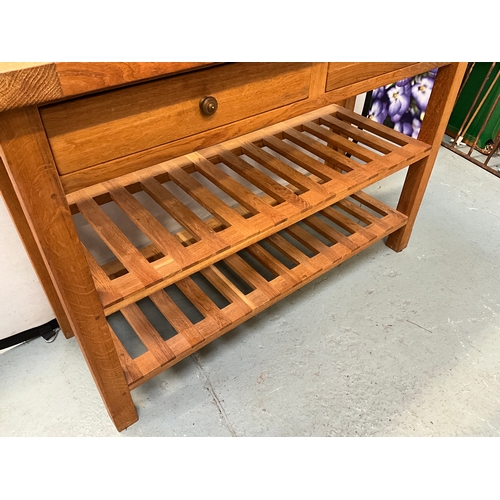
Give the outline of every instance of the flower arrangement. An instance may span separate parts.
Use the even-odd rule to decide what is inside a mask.
[[[437,73],[437,69],[431,71],[418,75],[412,78],[407,78],[386,86],[375,89],[372,93],[372,101],[370,109],[368,112],[368,118],[380,123],[390,126],[396,130],[417,139],[432,90],[435,78]]]

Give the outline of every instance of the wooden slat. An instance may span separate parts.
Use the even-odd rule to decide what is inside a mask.
[[[379,218],[370,213],[362,208],[351,201],[346,199],[341,201],[336,204],[337,207],[340,208],[360,221],[367,225],[367,229],[373,234],[377,234],[381,231],[383,231],[388,228],[388,221],[383,218]]]
[[[118,277],[121,277],[124,273],[128,273],[126,269],[120,261],[115,259],[115,260],[103,263],[101,267],[108,276],[113,280]],[[160,250],[154,244],[150,244],[145,246],[138,249],[145,258],[155,267],[156,267],[158,260],[157,256],[162,255]],[[168,257],[161,257],[160,260],[165,259],[171,259]]]
[[[333,163],[339,166],[344,170],[349,171],[354,170],[360,167],[360,164],[323,144],[302,133],[301,133],[294,129],[289,129],[283,132],[285,138],[286,138],[317,156],[325,160]]]
[[[366,194],[359,190],[358,192],[351,195],[351,198],[355,199],[355,200],[360,202],[381,215],[384,216],[395,211],[388,206],[382,203],[378,200]]]
[[[349,153],[359,159],[365,162],[369,162],[380,158],[380,155],[368,149],[357,144],[356,143],[312,122],[309,122],[302,125],[303,130],[319,138],[340,149]]]
[[[227,257],[224,261],[229,267],[247,283],[257,289],[262,291],[267,297],[271,298],[277,295],[276,290],[271,287],[268,281],[255,270],[243,259],[237,254]]]
[[[289,259],[293,262],[297,264],[303,263],[309,261],[308,257],[301,252],[289,242],[279,234],[274,234],[265,239],[276,248],[276,249],[282,253]]]
[[[214,266],[210,266],[200,271],[203,276],[229,301],[237,305],[237,306],[241,315],[246,314],[256,307],[230,280]]]
[[[337,224],[344,229],[348,231],[354,235],[362,236],[368,240],[374,239],[374,234],[367,228],[363,227],[348,217],[342,214],[336,210],[331,207],[329,207],[321,211],[322,214],[333,222]]]
[[[167,182],[169,180],[166,172],[164,163],[159,163],[143,170],[130,172],[120,176],[112,177],[111,181],[115,184],[126,188],[133,194],[142,190],[141,183],[142,180],[154,177],[161,183]],[[99,183],[93,183],[90,187],[72,192],[67,195],[68,204],[70,205],[78,203],[82,196],[85,197],[91,196],[99,203],[105,203],[110,198],[107,187],[109,181],[103,181]],[[191,163],[184,157],[179,157],[169,161],[168,164],[172,166],[177,165],[183,168],[190,169]]]
[[[302,174],[293,168],[280,161],[279,159],[251,143],[247,143],[245,142],[242,147],[243,152],[257,162],[261,164],[274,173],[292,184],[305,191],[311,191],[316,193],[324,199],[328,196],[327,191],[309,177]]]
[[[166,256],[171,255],[176,262],[172,262],[172,267],[176,267],[180,270],[180,266],[185,267],[192,263],[192,259],[188,259],[184,248],[177,238],[170,234],[156,218],[131,194],[124,188],[112,182],[108,182],[109,191],[113,200],[139,228],[161,251]],[[172,268],[171,272],[175,272]]]
[[[317,254],[328,254],[329,247],[323,243],[323,242],[316,238],[307,231],[297,224],[289,227],[283,230],[288,233],[299,242],[311,251]]]
[[[82,200],[78,203],[78,207],[81,213],[111,250],[115,255],[123,264],[127,270],[145,285],[149,285],[161,280],[161,276],[151,267],[147,261],[137,249],[111,220],[100,207],[92,198]]]
[[[186,173],[184,169],[177,167],[167,169],[170,179],[177,184],[189,194],[194,199],[217,219],[227,226],[233,226],[245,234],[249,230],[247,221],[237,212],[232,209],[190,175]]]
[[[352,251],[357,249],[359,246],[359,244],[343,234],[336,230],[325,222],[316,216],[311,216],[304,220],[303,222],[325,238],[333,243],[337,243],[343,246]]]
[[[348,110],[339,108],[339,109],[334,116],[347,122],[353,124],[376,134],[377,135],[402,147],[408,144],[416,143],[417,141],[386,126],[378,123],[372,120],[367,120],[355,113]]]
[[[227,149],[219,155],[222,161],[233,170],[267,194],[279,202],[287,202],[301,210],[306,210],[309,206],[305,201],[301,199],[293,192],[264,174],[259,170],[255,168]]]
[[[257,196],[224,172],[216,167],[212,162],[198,154],[189,155],[189,157],[195,164],[198,171],[218,187],[242,205],[245,209],[254,214],[262,214],[268,218],[272,224],[278,224],[286,220],[286,218],[264,202]]]
[[[293,268],[294,274],[303,273],[310,275],[320,270],[323,269],[323,265],[316,266],[317,262],[313,259],[310,259],[279,234],[274,234],[267,238],[267,241],[275,248],[293,262],[297,264],[299,268]]]
[[[315,254],[311,258],[315,263],[316,266],[324,269],[329,267],[333,261],[337,261],[340,257],[340,255],[322,242],[313,236],[307,231],[298,225],[294,225],[284,230],[298,242]]]
[[[175,355],[147,318],[136,304],[131,304],[121,310],[122,314],[141,340],[157,361],[158,363],[163,364],[175,358]]]
[[[339,201],[335,205],[351,215],[357,218],[362,222],[367,225],[379,222],[381,219],[368,212],[348,199]]]
[[[188,341],[191,346],[195,346],[203,341],[203,337],[196,328],[182,311],[175,303],[165,291],[161,290],[151,295],[150,298],[159,310],[176,331],[184,336]]]
[[[147,193],[182,226],[186,228],[197,236],[209,242],[214,251],[219,251],[229,246],[224,241],[220,239],[214,231],[177,199],[153,177],[148,179],[144,179],[141,183]]]
[[[293,284],[298,282],[298,278],[293,271],[289,269],[282,263],[268,252],[259,244],[255,244],[248,247],[246,251],[266,268],[278,277],[282,277],[286,282],[293,285]]]
[[[342,175],[333,169],[318,161],[306,154],[274,136],[267,136],[263,138],[263,144],[267,146],[276,152],[308,171],[319,177],[326,182],[334,180],[339,183],[343,183]]]
[[[388,154],[392,152],[402,152],[399,154],[410,156],[410,153],[406,153],[401,147],[388,141],[381,139],[380,136],[368,133],[360,128],[353,126],[348,123],[338,119],[331,115],[325,115],[318,119],[319,122],[326,125],[331,128],[334,132],[344,134],[351,138],[376,150],[383,154]]]
[[[221,313],[221,311],[213,301],[205,294],[191,278],[186,278],[176,283],[176,285],[181,291],[193,304],[205,317],[209,317],[216,321],[220,328],[230,323],[226,316]]]
[[[360,191],[351,195],[351,199],[358,202],[362,205],[361,209],[364,211],[367,218],[377,218],[368,212],[364,207],[367,207],[382,216],[382,217],[372,222],[379,223],[383,220],[385,224],[389,220],[391,220],[403,217],[401,213],[389,206],[381,202],[375,198]],[[342,201],[345,202],[350,202],[349,198]],[[390,222],[391,226],[392,222]]]
[[[371,232],[383,231],[394,226],[396,220],[402,217],[401,213],[382,203],[370,196],[362,192],[359,192],[351,196],[352,199],[360,203],[365,207],[367,207],[381,215],[382,217],[378,218],[362,208],[358,209],[363,211],[365,218],[372,221],[370,228]],[[343,207],[346,212],[350,210],[354,214],[358,207],[346,199],[336,205]]]

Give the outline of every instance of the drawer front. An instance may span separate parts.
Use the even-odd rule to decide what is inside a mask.
[[[304,99],[308,98],[311,75],[311,63],[231,63],[95,95],[40,108],[41,117],[50,143],[59,173],[63,175],[142,151],[243,119]],[[218,102],[218,108],[214,115],[207,116],[202,113],[199,106],[200,100],[207,96],[214,96]]]
[[[326,87],[326,92],[338,89],[358,82],[364,80],[376,77],[411,65],[411,63],[400,63],[386,62],[388,63],[367,64],[347,62],[341,63],[329,62]]]

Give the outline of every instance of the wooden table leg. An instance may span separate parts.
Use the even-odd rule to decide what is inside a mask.
[[[39,250],[22,209],[4,165],[0,158],[0,189],[6,205],[20,237],[24,245],[33,267],[39,279],[61,329],[66,338],[70,338],[74,335],[61,302]]]
[[[119,432],[134,423],[138,418],[101,304],[86,261],[57,172],[37,108],[31,107],[2,113],[0,120],[0,132],[1,156],[34,238],[60,297],[70,323],[107,409]]]
[[[452,63],[439,69],[434,85],[426,113],[418,139],[432,146],[432,151],[428,157],[410,166],[407,174],[397,207],[398,211],[408,216],[408,222],[405,226],[391,234],[387,240],[386,245],[397,252],[403,250],[408,244],[416,217],[424,195],[440,145],[462,81],[467,65],[466,63]]]

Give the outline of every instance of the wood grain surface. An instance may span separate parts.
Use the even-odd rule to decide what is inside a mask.
[[[29,225],[64,306],[69,321],[110,415],[118,429],[122,430],[132,424],[138,418],[98,296],[63,192],[45,136],[37,109],[28,107],[0,114],[0,131],[1,157],[18,196]]]
[[[110,314],[243,248],[322,209],[341,227],[348,228],[342,214],[331,214],[325,207],[372,182],[402,168],[428,154],[429,146],[388,128],[376,135],[378,124],[334,105],[309,114],[209,148],[72,193],[67,198],[74,214],[79,210],[90,223],[102,241],[123,265],[127,272],[107,279],[100,271],[94,280],[106,314]],[[98,206],[112,201],[120,207],[124,214],[142,230],[163,254],[148,262],[141,249],[134,247]],[[169,234],[133,195],[145,191],[164,210],[194,237],[194,242],[180,251],[170,251],[167,239],[182,241],[177,230]],[[212,182],[254,215],[246,219],[190,176],[196,174]],[[203,206],[216,219],[201,219],[176,197],[173,182]],[[373,133],[364,132],[385,154],[376,153],[363,144],[364,138],[357,126]],[[301,147],[335,165],[344,175],[301,151]],[[334,128],[340,129],[345,137],[324,126],[318,126],[323,116],[326,124],[331,120]],[[360,239],[372,237],[360,228],[354,238]],[[336,145],[352,152],[353,158],[340,154]],[[291,164],[283,163],[273,152],[287,156]],[[362,140],[357,144],[349,140],[351,132]],[[254,194],[245,187],[245,182],[253,185]],[[231,170],[240,177],[233,178],[226,174]],[[324,144],[325,138],[335,146],[329,147]],[[354,155],[365,160],[361,162],[354,161]],[[281,273],[285,282],[289,274]],[[321,175],[313,179],[309,173]],[[346,239],[338,233],[338,240]],[[317,226],[324,227],[318,219]]]
[[[41,108],[41,115],[59,172],[63,175],[184,138],[259,114],[309,97],[310,63],[236,63],[198,72],[159,80]],[[218,111],[209,117],[202,114],[199,107],[200,100],[209,95],[218,100]]]
[[[467,63],[231,63],[205,68],[206,63],[0,63],[0,154],[15,193],[24,218],[19,217],[21,226],[28,227],[47,271],[109,413],[119,431],[138,419],[129,391],[389,233],[387,245],[398,252],[407,245],[444,131]],[[418,142],[335,105],[323,118],[319,108],[440,66]],[[357,191],[409,165],[397,212]],[[117,257],[117,263],[98,264],[79,240],[72,217],[79,210]],[[138,249],[108,218],[100,206],[112,201],[152,240],[151,248]],[[105,318],[120,309],[148,352],[132,359]],[[184,228],[183,233],[167,234],[141,206],[133,195],[141,190],[154,199],[164,211]],[[149,296],[178,333],[165,341],[136,301]],[[171,180],[208,210],[214,219],[201,220],[165,187]],[[203,118],[193,114],[200,97],[211,94],[215,85],[222,113]],[[174,285],[204,317],[194,325],[168,294]],[[237,211],[216,200],[195,180],[204,177],[242,205]],[[220,270],[223,263],[254,289],[245,294]],[[219,307],[207,294],[199,279],[208,281],[230,304]],[[225,173],[229,168],[263,191],[259,196]],[[275,277],[269,280],[251,266],[255,259]],[[270,151],[283,156],[303,171],[270,156]],[[109,266],[115,266],[119,274],[111,275]],[[301,253],[304,246],[313,256]],[[275,175],[287,182],[278,184]],[[333,244],[328,246],[315,235]],[[291,117],[295,123],[283,125]]]
[[[149,148],[144,149],[131,154],[125,154],[82,170],[75,170],[62,175],[62,183],[66,192],[71,192],[83,187],[87,186],[153,165],[157,163],[177,157],[277,123],[334,103],[345,102],[354,95],[368,91],[380,85],[384,85],[431,69],[444,63],[419,63],[408,65],[393,71],[365,80],[363,78],[364,66],[371,66],[358,63],[356,72],[351,68],[351,74],[357,74],[356,81],[346,86],[313,96],[320,91],[318,72],[322,65],[314,64],[311,71],[311,84],[308,98],[285,104],[273,109],[241,119],[242,114],[238,120],[217,126],[213,125],[205,130],[195,134],[186,136]],[[126,145],[124,151],[130,146]],[[237,106],[241,105],[236,101]]]
[[[161,76],[178,73],[219,63],[175,62],[65,62],[0,62],[0,111],[32,105],[38,105],[86,93],[93,92]]]
[[[5,168],[3,161],[0,158],[0,190],[7,207],[35,271],[40,281],[60,327],[66,338],[72,337],[73,333],[65,311],[44,261],[38,247],[13,186]]]
[[[431,62],[411,63],[334,63],[329,63],[328,78],[326,88],[326,93],[335,93],[341,99],[346,99],[354,95],[357,95],[397,81],[405,78],[415,76],[422,73],[439,67],[448,63]]]
[[[431,145],[432,149],[429,156],[410,166],[408,171],[398,204],[398,211],[408,216],[408,222],[405,227],[391,234],[386,243],[388,247],[398,252],[406,248],[434,165],[445,130],[467,67],[467,63],[453,63],[442,68],[438,72],[419,135],[419,140]]]
[[[344,87],[353,83],[373,78],[411,65],[413,63],[403,62],[396,63],[391,62],[372,64],[364,64],[362,65],[358,62],[330,62],[328,65],[326,87],[326,92],[339,88]]]
[[[56,67],[64,97],[72,96],[89,92],[123,85],[128,83],[140,81],[166,75],[170,75],[212,65],[217,63],[199,62],[90,62],[86,63],[76,62],[58,62]]]
[[[55,64],[33,63],[0,63],[0,112],[6,110],[24,106],[28,106],[61,98],[63,94],[59,80]]]
[[[341,235],[327,224],[322,224],[327,228],[324,232],[331,245],[327,246],[310,233],[299,226],[292,226],[287,230],[297,238],[289,241],[277,233],[260,243],[249,246],[246,251],[273,275],[269,281],[255,268],[240,254],[235,254],[222,261],[233,273],[229,279],[216,265],[204,268],[199,271],[230,304],[225,306],[217,306],[206,292],[195,284],[196,277],[181,279],[176,285],[200,313],[204,317],[193,325],[183,311],[184,306],[176,306],[169,296],[170,287],[150,296],[160,311],[178,333],[161,342],[157,333],[137,306],[128,306],[123,312],[136,335],[142,340],[148,351],[132,360],[118,340],[118,349],[130,387],[135,388],[159,373],[175,364],[215,339],[359,252],[405,224],[405,216],[362,193],[357,193],[357,199],[362,205],[355,208],[355,216],[349,220],[350,236]],[[375,204],[384,211],[380,217],[371,216],[366,207]],[[305,240],[307,246],[314,249],[313,255],[308,256],[300,250],[298,243]],[[278,257],[280,253],[296,265],[289,269]],[[244,293],[235,284],[235,276],[237,281],[244,282],[251,286]],[[359,216],[369,222],[366,228],[355,222]],[[357,237],[360,230],[371,237],[362,239]],[[276,252],[273,256],[268,250],[272,246]],[[304,220],[308,222],[316,216]]]

